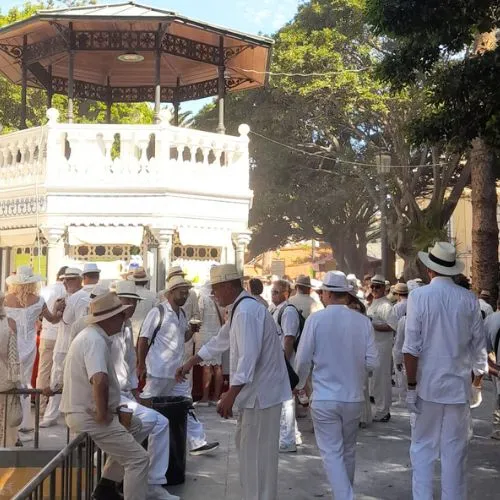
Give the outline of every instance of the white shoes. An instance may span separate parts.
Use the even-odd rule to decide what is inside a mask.
[[[288,445],[280,445],[279,450],[280,453],[296,453],[297,451],[297,447],[295,444],[292,444]]]
[[[482,402],[482,393],[481,389],[474,386],[472,386],[471,395],[470,408],[472,409],[476,408],[480,406]]]
[[[147,500],[180,500],[180,497],[175,495],[170,494],[163,486],[159,485],[149,485],[147,495]]]
[[[56,426],[57,424],[57,419],[47,420],[46,419],[42,419],[39,425],[40,428],[48,428],[52,426]]]
[[[33,441],[34,439],[34,434],[31,432],[19,432],[18,434],[18,438],[22,443],[27,442]]]

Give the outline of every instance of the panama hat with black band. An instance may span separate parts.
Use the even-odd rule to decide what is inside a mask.
[[[437,242],[429,252],[419,252],[418,256],[421,262],[430,270],[445,276],[456,276],[464,271],[465,265],[456,259],[456,250],[454,246],[447,242]]]

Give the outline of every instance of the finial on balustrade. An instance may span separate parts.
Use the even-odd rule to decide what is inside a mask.
[[[250,134],[250,129],[249,125],[245,124],[241,124],[238,129],[238,131],[241,137],[248,137],[249,132]]]
[[[159,120],[159,123],[165,125],[169,125],[173,117],[173,115],[170,109],[169,108],[165,108],[160,111],[158,116]]]
[[[48,124],[51,125],[57,124],[60,115],[59,111],[55,108],[48,108],[46,112],[46,116],[48,119]]]

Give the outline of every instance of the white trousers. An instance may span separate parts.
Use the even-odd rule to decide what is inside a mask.
[[[191,398],[191,386],[189,381],[177,383],[175,379],[169,379],[153,377],[148,375],[145,387],[141,397],[180,396]],[[201,447],[207,444],[206,437],[203,425],[198,419],[194,411],[190,410],[188,414],[187,425],[187,434],[188,446],[190,451]]]
[[[296,445],[297,440],[301,441],[301,434],[298,429],[296,418],[296,410],[295,397],[283,403],[280,420],[280,447],[284,447]]]
[[[418,399],[417,406],[422,413],[415,414],[413,419],[410,454],[413,470],[413,500],[433,500],[433,479],[435,462],[441,455],[441,500],[465,500],[467,496],[467,456],[469,436],[470,414],[469,404],[442,404],[425,401]]]
[[[499,394],[500,394],[498,381],[493,378],[493,386],[494,390],[493,393],[495,397],[494,400],[494,407],[493,414],[492,418],[493,430],[494,431],[500,430],[500,407]]]
[[[66,415],[66,422],[71,431],[76,434],[87,432],[100,449],[109,456],[103,471],[103,477],[116,482],[124,481],[124,500],[146,500],[149,459],[147,452],[138,442],[142,426],[139,420],[134,417],[129,431],[119,423],[117,416],[114,416],[113,421],[108,425],[97,424],[91,416],[84,413],[72,413]]]
[[[372,380],[367,375],[365,379],[364,390],[364,402],[362,406],[362,410],[360,422],[362,422],[367,425],[372,423],[372,415],[369,390],[369,380]]]
[[[235,439],[238,452],[241,488],[243,500],[277,500],[278,478],[279,444],[280,420],[282,405],[280,404],[270,408],[264,409],[253,408],[253,409],[240,408]]]
[[[139,404],[136,400],[122,395],[119,404],[125,404],[134,411],[134,416],[138,418],[142,425],[142,429],[138,434],[137,440],[141,442],[148,437],[148,452],[150,459],[150,464],[148,476],[148,484],[153,485],[161,485],[166,484],[166,474],[169,463],[169,424],[168,419],[156,411]]]
[[[50,380],[50,386],[53,390],[57,387],[62,386],[65,360],[66,356],[66,353],[60,352],[54,352]],[[56,421],[60,414],[59,408],[61,401],[61,395],[57,394],[49,398],[49,401],[46,408],[44,416],[44,420],[49,421]]]
[[[21,381],[23,388],[32,388],[31,380],[32,376],[33,368],[36,356],[36,349],[26,357],[20,360],[20,371]],[[31,395],[21,397],[22,414],[23,416],[20,428],[23,429],[33,429],[34,424],[31,412]]]
[[[381,332],[375,331],[375,342],[379,355],[379,367],[374,369],[372,380],[372,395],[375,399],[376,411],[376,416],[380,418],[390,412],[392,401],[392,380],[391,376],[393,336],[391,332]]]
[[[355,470],[355,451],[356,441],[363,403],[352,403],[332,401],[312,401],[311,412],[317,444],[321,454],[325,470],[332,489],[334,500],[354,500],[353,486]]]

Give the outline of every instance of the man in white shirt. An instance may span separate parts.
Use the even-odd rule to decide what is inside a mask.
[[[493,308],[490,303],[489,303],[491,299],[491,295],[489,291],[487,290],[482,290],[480,293],[479,299],[480,307],[482,313],[483,319],[487,317],[492,314],[494,313]]]
[[[233,404],[239,408],[238,424],[236,434],[236,444],[239,456],[240,479],[242,487],[242,496],[244,500],[275,500],[277,496],[277,476],[278,468],[280,419],[282,403],[290,399],[291,393],[287,370],[276,325],[270,313],[242,288],[242,276],[233,264],[214,266],[209,272],[214,296],[221,307],[229,307],[229,318],[217,336],[213,338],[177,372],[178,379],[182,379],[194,365],[230,349],[230,390],[223,394],[217,408],[218,413],[225,418],[232,417]]]
[[[326,274],[323,286],[322,300],[327,308],[310,316],[306,322],[297,353],[296,366],[300,380],[298,388],[303,387],[312,368],[312,379],[313,391],[311,408],[316,440],[321,453],[327,475],[336,499],[354,500],[353,486],[355,467],[355,446],[364,398],[364,387],[366,374],[378,366],[378,358],[371,322],[367,317],[346,307],[348,299],[347,295],[352,289],[347,282],[345,274],[339,271],[333,271]]]
[[[305,320],[313,313],[323,309],[323,305],[311,297],[312,284],[309,276],[301,275],[296,278],[295,285],[296,294],[288,299],[288,303],[296,307]]]
[[[84,266],[82,273],[83,281],[83,289],[86,290],[89,295],[93,288],[98,284],[100,277],[101,270],[98,267],[96,263],[92,262],[86,262]]]
[[[124,321],[124,311],[130,307],[122,305],[116,294],[108,293],[93,300],[90,305],[89,326],[80,333],[71,344],[67,353],[61,409],[65,416],[66,423],[72,432],[76,434],[86,432],[103,452],[109,456],[104,469],[102,477],[93,494],[95,500],[114,500],[118,497],[114,484],[124,480],[124,498],[128,500],[146,500],[149,457],[147,453],[135,438],[140,438],[141,423],[134,416],[129,431],[121,424],[117,415],[120,399],[120,388],[114,368],[110,351],[112,341],[110,337],[120,332]]]
[[[166,484],[166,474],[169,463],[169,424],[168,419],[156,411],[139,404],[138,379],[136,373],[136,355],[134,345],[132,326],[130,319],[133,315],[137,304],[141,299],[137,293],[135,284],[131,281],[117,281],[116,286],[116,294],[123,305],[131,306],[124,312],[125,321],[120,332],[112,337],[111,356],[119,384],[121,393],[120,404],[124,404],[134,411],[134,416],[141,420],[142,430],[139,434],[138,441],[148,438],[148,451],[150,458],[150,465],[148,477],[148,499],[165,500],[179,500],[178,496],[172,495],[162,486]]]
[[[298,309],[289,303],[288,299],[290,295],[290,285],[288,281],[282,280],[278,280],[273,283],[272,293],[273,318],[276,323],[281,339],[283,349],[286,357],[293,367],[295,356],[294,344],[300,332],[300,321]],[[293,397],[289,400],[284,402],[281,415],[280,436],[280,452],[284,453],[297,452],[297,444],[302,444],[302,438],[297,425],[295,414],[295,398]]]
[[[184,353],[184,344],[192,338],[195,329],[190,329],[184,312],[182,308],[188,297],[191,284],[181,276],[173,276],[167,283],[165,294],[167,298],[148,313],[143,323],[138,342],[138,375],[140,379],[146,378],[146,383],[142,395],[144,399],[153,397],[168,396],[181,396],[190,397],[189,384],[186,382],[178,383],[175,378],[176,370],[183,365]],[[196,456],[208,453],[218,448],[219,442],[207,443],[203,427],[192,410],[188,415],[188,440],[191,454]]]
[[[441,487],[443,499],[463,500],[467,499],[467,455],[470,421],[471,371],[478,377],[488,370],[483,323],[478,302],[473,293],[455,284],[451,278],[463,270],[463,264],[457,261],[455,247],[449,243],[439,242],[427,253],[419,251],[418,257],[427,268],[431,284],[414,290],[409,296],[407,310],[405,340],[403,348],[408,382],[407,403],[412,416],[412,438],[410,453],[413,470],[413,496],[415,500],[431,499],[433,495],[434,462],[441,456]]]
[[[375,341],[379,357],[379,365],[374,371],[371,380],[371,395],[375,400],[376,411],[373,422],[387,422],[391,419],[390,410],[392,403],[392,352],[394,331],[397,325],[389,325],[392,309],[392,305],[385,295],[386,286],[384,277],[380,275],[375,275],[371,280],[371,292],[373,296],[373,300],[367,311],[367,315],[371,318],[375,333]]]
[[[138,267],[132,274],[127,277],[127,280],[135,282],[137,293],[141,298],[131,319],[134,336],[134,342],[138,342],[137,341],[142,324],[147,315],[153,308],[159,304],[159,301],[156,293],[146,287],[150,281],[150,278],[143,267]]]
[[[50,385],[50,378],[53,361],[53,356],[59,325],[51,323],[43,317],[39,349],[39,361],[36,385],[37,389],[44,389]],[[49,310],[53,310],[57,300],[66,297],[66,292],[62,278],[68,266],[63,266],[58,271],[55,283],[47,286],[42,289],[40,293],[46,303]],[[40,402],[40,415],[44,415],[48,400],[47,396],[42,396]]]

